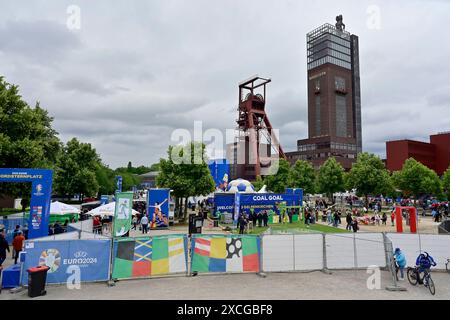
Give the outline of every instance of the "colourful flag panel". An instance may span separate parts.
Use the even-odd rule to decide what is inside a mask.
[[[187,272],[187,263],[186,240],[185,236],[161,236],[159,237],[129,238],[116,240],[115,245],[113,271],[113,278],[118,279],[122,278],[141,277],[145,277],[157,275],[164,275],[172,273]]]
[[[198,236],[194,237],[192,256],[192,272],[259,272],[259,263],[260,247],[259,238],[255,236],[220,236]]]

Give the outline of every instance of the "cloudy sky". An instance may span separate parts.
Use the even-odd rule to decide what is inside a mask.
[[[164,156],[173,131],[180,128],[192,130],[196,121],[202,121],[203,128],[232,129],[235,123],[239,82],[255,74],[273,79],[268,88],[267,109],[272,125],[280,130],[281,143],[286,151],[294,151],[297,139],[307,138],[306,79],[306,33],[326,22],[334,24],[336,15],[342,14],[348,31],[360,36],[363,139],[363,150],[385,156],[385,140],[408,138],[427,141],[429,134],[450,130],[450,44],[448,32],[450,17],[450,0],[353,1],[241,0],[137,0],[105,1],[23,0],[12,1],[0,0],[0,73],[9,82],[19,85],[24,98],[32,106],[37,100],[55,118],[54,125],[64,142],[74,136],[94,145],[106,164],[113,168],[126,165],[130,159],[134,165],[149,165]]]

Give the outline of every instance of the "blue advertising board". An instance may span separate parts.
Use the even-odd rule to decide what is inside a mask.
[[[48,266],[47,283],[66,283],[69,277],[73,276],[79,272],[80,282],[105,281],[109,279],[109,265],[111,245],[111,240],[107,239],[103,240],[63,240],[35,241],[29,240],[25,242],[25,259],[23,271],[36,266]],[[28,276],[27,272],[23,272],[22,279],[22,284],[28,284]]]
[[[235,198],[234,200],[235,195],[230,193],[215,193],[214,196],[214,214],[234,213],[234,208]]]
[[[116,192],[114,193],[121,192],[122,192],[122,180],[123,182],[122,176],[116,176]]]
[[[49,235],[48,234],[48,228],[50,213],[50,208],[52,189],[52,181],[53,171],[46,169],[13,168],[0,168],[0,182],[31,182],[32,186],[30,205],[30,213],[28,223],[28,238],[30,239]]]
[[[167,228],[169,224],[168,218],[169,216],[170,189],[160,188],[156,188],[152,189],[149,189],[147,193],[147,212],[150,222],[150,228],[154,229],[161,228]]]
[[[301,188],[286,188],[286,194],[291,194],[299,196],[295,199],[293,206],[294,205],[299,206],[297,205],[302,205],[303,201],[303,189]]]
[[[299,196],[295,194],[286,194],[264,193],[250,193],[252,194],[240,193],[240,211],[249,214],[252,210],[256,213],[263,210],[272,210],[279,215],[279,211],[277,205],[284,202],[288,206],[294,206],[298,202]]]
[[[109,203],[109,196],[107,195],[101,195],[101,199],[100,202],[101,202],[100,204],[101,206]]]
[[[235,195],[235,207],[233,219],[236,224],[238,222],[239,216],[241,212],[241,194],[238,192],[236,192]]]
[[[230,166],[227,160],[225,159],[218,159],[214,160],[210,160],[208,163],[208,167],[213,178],[217,189],[225,190],[227,186],[229,181],[228,182],[230,171]]]

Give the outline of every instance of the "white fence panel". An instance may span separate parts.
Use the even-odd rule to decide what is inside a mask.
[[[425,235],[420,234],[420,240],[421,250],[429,253],[433,257],[437,264],[436,269],[445,269],[445,263],[450,257],[450,235],[433,235],[429,234]]]
[[[356,253],[357,267],[360,268],[369,266],[374,265],[381,267],[386,267],[386,259],[382,233],[355,233],[356,249]]]
[[[326,234],[326,247],[327,269],[336,269],[353,268],[355,267],[354,260],[354,249],[353,234]]]
[[[273,271],[293,271],[294,269],[293,239],[294,235],[264,235],[262,239],[263,247],[262,256],[263,254],[263,270],[268,272]]]
[[[407,262],[407,266],[414,266],[416,258],[420,253],[419,242],[419,238],[417,234],[390,233],[388,233],[387,236],[392,241],[393,247],[393,251],[396,248],[400,248],[405,255]]]
[[[308,234],[306,235],[295,235],[294,237],[295,245],[294,243],[295,253],[295,270],[319,270],[323,269],[323,238],[322,234]]]

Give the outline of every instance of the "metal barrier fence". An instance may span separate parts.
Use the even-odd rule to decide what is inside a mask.
[[[306,234],[280,235],[262,235],[262,271],[267,272],[300,271],[326,270],[329,269],[354,269],[365,268],[375,265],[384,268],[387,264],[383,234],[377,233],[343,234],[345,233],[333,234],[310,233]]]
[[[437,266],[432,269],[445,270],[445,263],[450,256],[450,235],[444,234],[435,235],[431,234],[409,234],[387,233],[387,236],[392,242],[394,249],[398,247],[402,250],[406,257],[408,267],[409,266],[414,266],[418,255],[423,252],[428,252],[434,259],[437,263]]]
[[[361,269],[375,266],[389,270],[392,274],[394,286],[396,288],[395,268],[393,256],[394,248],[398,247],[402,249],[410,266],[415,265],[415,259],[420,252],[427,251],[434,257],[438,264],[436,269],[445,269],[445,263],[450,255],[450,235],[433,235],[386,233],[346,233],[326,234],[322,233],[243,235],[210,235],[200,234],[191,236],[177,234],[172,235],[109,239],[93,233],[82,233],[85,238],[79,239],[73,238],[75,232],[59,235],[56,241],[49,237],[34,241],[27,241],[25,250],[32,253],[26,257],[26,267],[51,262],[54,269],[64,273],[67,268],[66,260],[96,256],[102,270],[109,269],[108,276],[87,277],[83,281],[101,281],[181,275],[224,273],[298,272]],[[106,249],[102,252],[88,247],[96,241]],[[60,237],[73,237],[67,240]],[[55,283],[51,276],[49,281]],[[46,259],[51,254],[51,260]]]

